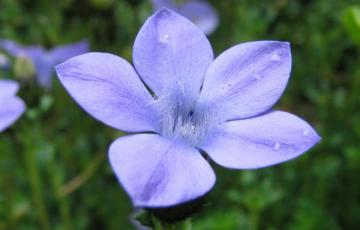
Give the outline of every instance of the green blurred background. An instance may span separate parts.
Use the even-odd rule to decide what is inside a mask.
[[[293,59],[293,71],[287,90],[276,108],[297,114],[313,125],[322,137],[321,143],[300,158],[277,166],[259,170],[247,171],[226,170],[213,164],[217,174],[217,184],[207,198],[207,203],[193,218],[193,229],[306,229],[360,229],[360,8],[354,7],[357,1],[334,0],[304,0],[300,1],[280,0],[263,1],[259,0],[209,0],[220,14],[220,26],[209,38],[216,54],[238,43],[255,40],[283,40],[291,42]],[[112,141],[123,134],[108,127],[93,119],[77,106],[54,77],[54,87],[52,91],[44,91],[30,79],[23,83],[19,94],[26,102],[28,109],[25,115],[7,131],[0,134],[0,229],[134,229],[130,221],[133,210],[127,196],[117,182],[107,160],[107,148]],[[92,50],[110,52],[131,60],[132,45],[137,32],[144,21],[153,11],[148,0],[0,0],[0,38],[12,39],[23,44],[40,44],[49,47],[89,38]]]

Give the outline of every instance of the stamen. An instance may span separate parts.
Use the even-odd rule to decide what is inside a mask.
[[[194,101],[191,103],[185,103],[185,98],[180,98],[184,101],[179,101],[179,97],[168,95],[167,97],[165,96],[159,97],[157,100],[158,106],[161,110],[161,114],[163,114],[161,124],[162,122],[162,135],[169,138],[179,138],[187,143],[192,146],[198,146],[206,138],[209,131],[217,122],[215,114],[211,113],[210,107],[200,106]]]

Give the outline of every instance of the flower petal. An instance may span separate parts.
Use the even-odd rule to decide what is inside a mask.
[[[121,130],[133,132],[148,131],[159,131],[157,115],[154,108],[154,100],[140,80],[135,71],[129,63],[123,59],[114,55],[102,53],[88,53],[73,58],[60,65],[56,66],[56,71],[61,82],[75,100],[91,115],[108,125]]]
[[[207,193],[213,186],[215,182],[215,175],[210,166],[197,150],[178,141],[174,140],[169,140],[155,134],[140,134],[138,135],[128,136],[117,139],[110,147],[109,152],[110,163],[120,182],[132,199],[135,206],[150,207],[163,207],[175,205],[195,199]]]
[[[0,100],[0,132],[4,131],[7,128],[12,124],[22,115],[25,110],[25,105],[24,103],[19,97],[15,96],[9,96],[7,97],[1,97]]]
[[[34,61],[34,59],[39,57],[42,55],[44,51],[41,46],[24,46],[20,45],[13,41],[4,39],[0,39],[0,49],[2,49],[4,50],[11,55],[16,57],[19,56],[25,56],[29,58],[33,61]]]
[[[76,43],[58,46],[49,51],[44,53],[41,57],[36,58],[32,61],[34,61],[37,73],[37,80],[40,85],[45,88],[50,89],[52,85],[52,74],[54,70],[54,66],[63,62],[72,57],[85,53],[89,51],[89,43],[85,40]]]
[[[197,26],[206,34],[211,34],[217,27],[219,23],[219,18],[217,13],[213,7],[207,2],[201,1],[188,1],[183,4],[179,6],[179,8],[178,13],[184,16],[194,23]]]
[[[212,64],[209,69],[205,78],[200,100],[204,103],[220,106],[218,110],[222,112],[225,120],[230,120],[247,118],[258,115],[270,109],[277,101],[286,87],[291,69],[291,56],[289,44],[287,42],[269,41],[254,42],[244,43],[231,48],[220,55]]]
[[[15,95],[17,92],[19,88],[19,84],[16,81],[4,79],[1,79],[0,82],[0,98],[11,96]]]
[[[54,65],[58,64],[61,62],[65,61],[70,58],[87,52],[89,51],[89,43],[85,40],[79,42],[71,44],[64,45],[55,47],[54,49],[50,50],[48,54]]]
[[[46,89],[50,89],[52,86],[52,72],[53,74],[55,64],[54,64],[48,60],[40,58],[41,59],[38,59],[34,60],[35,68],[37,73],[36,74],[36,79],[40,86],[46,88]]]
[[[145,23],[139,32],[136,38],[133,51],[133,62],[140,76],[145,82],[155,93],[158,97],[165,96],[171,93],[178,98],[196,98],[198,94],[207,70],[213,59],[213,54],[211,46],[204,33],[187,19],[167,9],[162,9],[149,18]]]
[[[280,163],[294,158],[302,154],[318,142],[320,138],[314,129],[303,120],[289,113],[278,111],[274,111],[255,118],[227,122],[222,125],[217,132],[213,132],[211,136],[201,148],[205,150],[213,160],[224,167],[242,169],[260,168]]]

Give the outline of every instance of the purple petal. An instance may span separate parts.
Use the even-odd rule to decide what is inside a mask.
[[[25,56],[29,58],[33,61],[33,59],[38,58],[42,56],[44,51],[42,47],[38,46],[24,46],[20,45],[13,41],[4,39],[1,39],[0,42],[0,49],[2,49],[4,50],[11,55],[16,57],[17,56]]]
[[[22,115],[25,110],[25,106],[24,102],[18,97],[14,96],[13,97],[5,98],[1,98],[0,101],[0,132],[4,131],[7,128],[11,125]]]
[[[219,20],[218,15],[213,7],[208,3],[204,1],[198,1],[192,0],[194,1],[188,1],[177,8],[179,8],[178,13],[184,16],[191,21],[197,26],[206,34],[211,34],[217,27],[219,23]]]
[[[204,33],[193,24],[185,18],[167,9],[163,9],[156,13],[147,20],[139,32],[135,41],[133,52],[133,62],[140,76],[145,82],[155,93],[158,97],[165,96],[171,93],[177,98],[183,99],[188,98],[193,99],[197,96],[203,81],[206,72],[213,59],[213,54],[211,46]]]
[[[36,59],[34,65],[35,63],[36,75],[36,79],[39,85],[44,88],[49,89],[51,89],[52,85],[52,74],[54,70],[55,64],[50,61],[51,60],[46,60],[44,56],[43,58],[39,59]]]
[[[51,87],[51,76],[53,69],[55,65],[46,52],[41,46],[23,46],[16,43],[10,40],[0,40],[0,47],[6,51],[11,55],[16,57],[21,56],[26,57],[32,62],[35,67],[36,72],[37,80],[42,87],[49,88]]]
[[[213,160],[224,167],[240,169],[249,169],[265,167],[283,162],[297,157],[309,149],[318,142],[320,138],[314,129],[307,123],[294,115],[284,112],[278,111],[274,111],[255,118],[233,121],[225,123],[215,132],[213,132],[211,136],[201,148],[205,150]]]
[[[0,80],[0,132],[4,131],[7,128],[19,118],[23,113],[25,109],[25,105],[23,101],[15,95],[19,87],[18,85],[15,81],[7,80]]]
[[[64,45],[62,46],[58,46],[48,52],[48,54],[53,62],[54,65],[58,64],[67,60],[68,59],[81,54],[85,53],[89,51],[89,43],[85,40],[79,42],[71,44]]]
[[[203,103],[218,106],[218,110],[222,112],[225,120],[241,119],[246,118],[260,114],[268,110],[276,103],[286,87],[291,69],[291,56],[289,44],[287,42],[267,41],[254,42],[244,43],[231,48],[220,55],[209,68],[203,87],[200,100]]]
[[[1,79],[0,82],[0,98],[11,96],[14,96],[17,92],[19,88],[19,84],[16,81],[10,80]]]
[[[14,42],[10,40],[2,39],[0,39],[0,49],[4,50],[11,55],[16,56],[23,50],[23,47]]]
[[[45,51],[41,46],[23,46],[16,43],[10,40],[0,40],[0,47],[6,51],[10,54],[14,56],[24,56],[30,59],[34,65],[36,70],[36,74],[38,83],[43,87],[48,89],[51,88],[52,76],[54,69],[55,65],[59,64],[64,61],[72,57],[88,52],[89,48],[89,43],[85,40],[72,44],[65,45],[57,47],[49,51]]]
[[[38,82],[41,86],[45,88],[50,89],[52,85],[52,74],[54,70],[55,65],[59,64],[63,62],[72,57],[85,53],[89,51],[89,44],[86,40],[75,43],[61,46],[58,46],[53,49],[49,51],[44,53],[40,58],[36,58],[34,61],[37,72],[37,78]]]
[[[186,145],[178,141],[166,139],[154,134],[141,134],[137,135],[122,137],[117,140],[110,146],[109,153],[110,162],[120,182],[132,199],[135,206],[150,207],[164,207],[178,204],[198,198],[208,192],[213,186],[215,182],[215,176],[213,171],[210,166],[197,150]]]
[[[52,62],[43,48],[39,46],[23,46],[16,43],[10,40],[0,40],[0,47],[6,51],[11,55],[16,57],[21,56],[26,57],[32,62],[35,67],[38,82],[42,86],[46,88],[51,88],[51,75],[55,64]]]
[[[154,100],[140,80],[132,66],[126,61],[118,56],[102,53],[88,53],[73,58],[60,65],[56,66],[56,71],[61,82],[71,95],[79,104],[79,105],[91,115],[108,125],[121,130],[133,132],[150,131],[159,131],[157,114],[154,108]]]

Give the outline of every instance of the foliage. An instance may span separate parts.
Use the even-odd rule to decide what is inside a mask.
[[[353,2],[336,0],[300,1],[274,0],[270,1],[250,0],[239,1],[235,0],[211,1],[220,15],[220,26],[209,38],[217,53],[237,43],[253,40],[283,40],[292,42],[293,70],[289,85],[277,108],[297,114],[313,124],[323,138],[318,146],[300,158],[281,165],[260,170],[246,171],[226,170],[214,165],[218,179],[215,187],[207,198],[207,204],[193,218],[193,229],[358,229],[360,225],[360,184],[357,177],[360,173],[360,47],[356,44],[360,30],[354,32],[353,16],[348,9]],[[123,134],[110,129],[93,119],[77,106],[54,77],[54,90],[45,92],[30,79],[23,80],[20,95],[26,102],[28,109],[26,113],[18,122],[5,132],[0,134],[0,229],[134,229],[130,223],[132,210],[130,202],[111,170],[107,158],[107,148],[112,141]],[[69,0],[58,1],[36,0],[0,0],[0,38],[12,39],[25,44],[41,44],[48,47],[88,38],[94,51],[104,51],[113,53],[131,60],[131,49],[137,31],[152,10],[148,0]],[[0,77],[12,78],[14,72],[11,68],[2,72]]]

